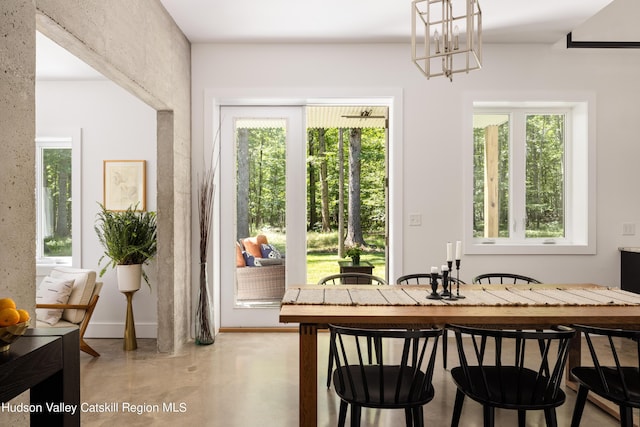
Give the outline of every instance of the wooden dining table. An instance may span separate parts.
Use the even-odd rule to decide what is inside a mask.
[[[311,285],[290,287],[285,294],[280,311],[280,323],[299,323],[299,426],[304,427],[317,426],[317,346],[317,334],[319,329],[327,328],[328,324],[355,325],[370,327],[398,327],[407,328],[441,326],[449,324],[503,328],[543,328],[558,325],[584,324],[611,327],[640,328],[640,296],[617,289],[611,289],[593,284],[539,284],[534,285],[516,285],[519,292],[512,292],[514,285],[460,285],[459,293],[467,298],[459,301],[431,300],[423,299],[419,291],[426,295],[431,292],[430,287],[419,285],[404,286],[394,285],[386,287],[367,285],[319,287]],[[527,295],[522,293],[523,286],[539,299],[538,295],[558,293],[570,295],[565,302],[546,302],[542,300],[528,302]],[[581,352],[581,341],[579,335],[572,341],[567,370],[580,364]],[[605,295],[590,303],[581,294]],[[366,299],[368,290],[372,296],[382,295],[382,300]],[[509,301],[503,300],[504,296],[518,295]],[[365,302],[354,300],[364,294]],[[575,298],[571,292],[582,293]],[[404,300],[406,294],[410,300]]]

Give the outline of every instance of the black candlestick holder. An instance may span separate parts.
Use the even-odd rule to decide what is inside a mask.
[[[445,299],[450,300],[455,300],[457,299],[453,292],[453,283],[451,265],[452,261],[446,261],[449,265],[449,269],[443,269],[442,275],[443,279],[443,291],[440,295]]]
[[[426,297],[428,298],[426,299],[432,299],[437,300],[442,299],[442,297],[437,291],[438,286],[438,282],[437,273],[431,273],[431,283],[432,293]]]
[[[447,270],[443,270],[442,273],[442,284],[443,290],[440,294],[443,298],[446,297],[451,297],[450,287],[449,276],[449,271]]]
[[[459,294],[459,288],[460,284],[459,277],[459,273],[461,261],[460,259],[456,259],[455,261],[456,267],[456,298],[458,299],[462,299],[467,298],[464,296]]]

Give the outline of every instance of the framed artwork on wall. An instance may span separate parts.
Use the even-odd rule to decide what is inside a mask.
[[[104,189],[103,193],[104,197],[103,204],[107,210],[122,211],[132,207],[139,211],[146,211],[146,160],[104,160]]]

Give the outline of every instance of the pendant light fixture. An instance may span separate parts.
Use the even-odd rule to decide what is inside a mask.
[[[482,31],[481,12],[478,0],[412,0],[412,59],[424,75],[428,78],[439,76],[444,76],[452,80],[454,73],[468,72],[472,70],[480,69],[482,65],[482,57],[481,44]]]

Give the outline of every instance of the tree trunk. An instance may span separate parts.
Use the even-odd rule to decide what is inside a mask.
[[[263,223],[262,200],[263,178],[263,169],[264,143],[265,145],[264,135],[261,135],[260,138],[259,159],[256,167],[256,171],[258,175],[258,179],[255,198],[256,206],[255,228],[259,230]]]
[[[329,197],[329,190],[327,178],[327,165],[326,150],[325,135],[326,129],[318,129],[318,155],[320,159],[320,172],[321,194],[322,231],[327,232],[331,231],[330,222]]]
[[[56,205],[57,207],[57,221],[55,225],[55,230],[54,235],[57,237],[66,237],[70,235],[70,231],[68,226],[67,205],[67,201],[70,197],[69,190],[70,175],[67,172],[68,168],[64,167],[61,167],[57,176],[58,180],[58,200]]]
[[[244,128],[237,129],[238,136],[237,159],[237,224],[236,237],[239,238],[249,237],[249,165],[248,142],[248,129]]]
[[[314,134],[314,130],[308,130],[308,156],[310,160],[308,168],[309,180],[309,224],[308,229],[313,230],[317,221],[316,204],[316,181],[314,160],[315,153]]]
[[[360,168],[361,164],[360,160],[361,154],[361,129],[351,129],[349,135],[349,190],[347,234],[345,244],[351,246],[357,246],[366,245],[363,237],[361,225],[360,214],[361,203],[360,196]]]

